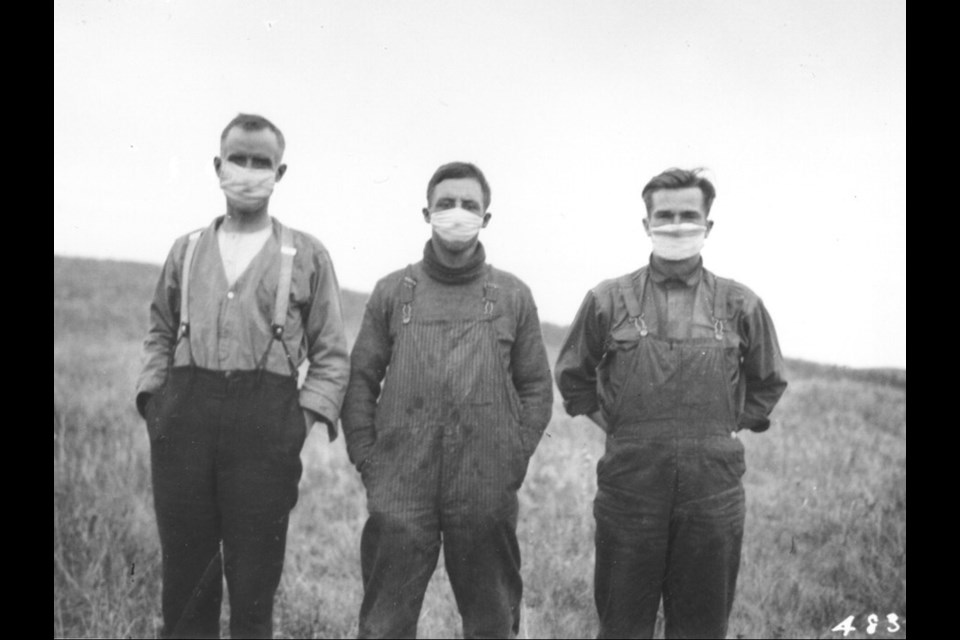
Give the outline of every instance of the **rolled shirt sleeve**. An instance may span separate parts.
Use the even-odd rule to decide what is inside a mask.
[[[340,290],[333,265],[325,249],[313,250],[311,257],[312,262],[311,303],[302,312],[307,351],[308,369],[299,393],[299,402],[302,407],[318,414],[328,421],[330,440],[336,438],[336,426],[340,416],[340,409],[349,377],[349,361],[341,309]]]

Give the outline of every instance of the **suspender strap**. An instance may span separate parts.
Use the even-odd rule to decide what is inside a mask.
[[[620,290],[630,319],[635,325],[641,336],[647,336],[648,330],[643,316],[642,307],[642,302],[645,289],[647,273],[645,272],[641,275],[640,282],[640,295],[638,296],[633,285],[633,278],[629,275],[623,276],[620,280]]]
[[[258,370],[262,371],[265,367],[268,355],[274,341],[280,342],[284,352],[292,376],[296,378],[298,374],[298,370],[283,338],[283,334],[288,310],[294,258],[297,252],[296,248],[293,246],[292,233],[288,227],[280,225],[280,253],[281,261],[275,301],[272,328],[272,337],[258,365]]]
[[[417,284],[417,280],[413,276],[412,266],[408,265],[404,276],[401,283],[400,297],[401,303],[407,305],[413,303],[414,299],[415,288]]]
[[[189,336],[189,282],[192,264],[198,242],[202,234],[202,230],[198,230],[190,234],[182,267],[181,276],[180,324],[178,329],[177,344],[185,336]]]
[[[727,318],[727,295],[729,288],[730,281],[724,278],[716,277],[713,314],[715,333],[716,340],[723,340],[724,325]]]
[[[490,281],[492,277],[492,267],[488,265],[487,272],[487,280],[484,284],[483,288],[484,294],[484,311],[485,315],[491,315],[493,310],[493,305],[497,302],[499,294],[499,286]]]
[[[415,295],[415,289],[417,282],[413,275],[412,265],[408,265],[404,276],[401,282],[400,296],[400,300],[402,304],[402,324],[408,324],[412,318],[412,306]]]
[[[281,263],[274,312],[272,330],[275,338],[281,339],[286,321],[292,277],[293,261],[297,251],[292,242],[292,234],[289,228],[281,225]]]
[[[639,317],[643,315],[640,301],[633,287],[633,282],[631,276],[627,275],[620,278],[620,289],[629,315],[631,319]]]

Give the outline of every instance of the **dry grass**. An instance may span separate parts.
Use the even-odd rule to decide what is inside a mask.
[[[732,637],[837,638],[843,634],[829,630],[848,615],[856,615],[856,637],[906,637],[906,471],[905,372],[894,372],[892,385],[879,378],[838,375],[835,367],[822,376],[804,362],[765,434],[746,434],[748,512],[741,575],[730,630]],[[59,637],[153,637],[159,630],[159,551],[152,509],[146,430],[131,404],[139,357],[139,344],[156,267],[55,259],[54,427],[55,431],[54,636]],[[568,419],[557,404],[549,429],[532,461],[521,495],[520,535],[525,585],[521,637],[571,638],[596,636],[597,626],[592,594],[594,469],[603,449],[603,435],[582,418]],[[364,492],[339,440],[332,444],[316,429],[306,442],[300,500],[292,516],[285,570],[274,613],[278,637],[353,637],[360,600],[359,537],[366,514]],[[420,637],[459,637],[460,623],[441,561],[422,609]],[[903,627],[897,634],[886,633],[884,621],[872,636],[864,631],[869,613],[898,613]]]

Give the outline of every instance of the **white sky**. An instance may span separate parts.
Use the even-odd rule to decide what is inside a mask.
[[[261,113],[276,123],[286,135],[288,172],[273,194],[271,214],[321,239],[332,255],[342,287],[367,292],[384,274],[419,259],[430,229],[421,218],[427,180],[438,165],[455,160],[475,161],[491,181],[493,218],[482,236],[490,263],[515,273],[531,286],[543,320],[568,325],[590,286],[640,267],[649,257],[640,191],[649,178],[670,166],[707,166],[719,192],[711,215],[716,224],[703,253],[707,268],[748,285],[761,296],[773,316],[785,356],[853,366],[906,366],[906,0],[681,1],[507,0],[373,2],[137,1],[55,1],[54,38],[54,253],[162,263],[175,237],[207,223],[225,209],[212,164],[222,128],[238,112]]]

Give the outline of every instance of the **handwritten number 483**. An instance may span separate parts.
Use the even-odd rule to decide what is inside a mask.
[[[843,633],[844,637],[857,629],[852,625],[856,616],[850,615],[830,630]],[[900,630],[899,619],[898,614],[891,613],[886,616],[887,625],[885,630],[890,633],[894,633]],[[867,626],[865,630],[867,634],[873,634],[877,629],[879,621],[878,615],[873,614],[867,615]]]

